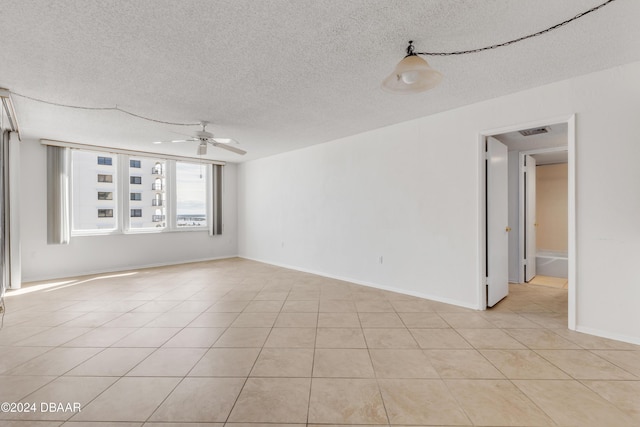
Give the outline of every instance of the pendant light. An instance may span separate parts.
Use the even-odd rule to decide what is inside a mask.
[[[398,64],[393,71],[382,83],[381,88],[386,91],[394,93],[419,93],[435,87],[441,81],[442,77],[441,73],[431,68],[427,61],[416,54],[413,45],[413,41],[409,41],[407,49],[407,54]]]

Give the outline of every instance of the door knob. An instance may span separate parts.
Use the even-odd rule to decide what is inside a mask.
[[[511,227],[507,226],[505,230],[507,232],[509,232],[513,229]]]

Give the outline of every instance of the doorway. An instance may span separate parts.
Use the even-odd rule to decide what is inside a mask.
[[[536,229],[535,211],[530,208],[535,205],[535,192],[529,191],[530,196],[528,202],[525,189],[535,187],[535,170],[538,163],[560,163],[559,157],[566,163],[567,189],[566,267],[568,302],[568,328],[575,329],[576,320],[575,223],[575,116],[564,117],[481,132],[479,138],[480,187],[479,192],[479,223],[480,239],[478,270],[480,279],[478,289],[478,307],[483,310],[495,304],[501,299],[508,296],[508,284],[504,283],[504,276],[508,276],[508,281],[523,283],[536,276],[535,241]],[[502,180],[495,177],[494,165],[499,164],[486,149],[492,140],[502,144],[508,152],[508,171],[496,172],[500,174],[508,174],[502,178],[508,182],[509,192],[518,194],[518,202],[515,209],[512,204],[507,215],[509,220],[504,224],[504,203],[496,201],[496,194],[503,194],[505,190],[497,189],[494,183]],[[515,133],[522,135],[529,134],[530,138],[515,138],[519,141],[508,138]],[[530,173],[528,181],[526,174],[527,169]],[[547,133],[546,137],[535,136]],[[498,217],[500,225],[495,224]]]

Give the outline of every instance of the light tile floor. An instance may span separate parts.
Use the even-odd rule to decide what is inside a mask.
[[[636,426],[640,425],[640,347],[566,330],[567,290],[531,285],[511,285],[510,295],[493,309],[481,312],[365,287],[241,259],[232,259],[54,281],[63,284],[34,283],[24,288],[28,293],[11,292],[6,300],[7,310],[0,336],[0,402],[36,403],[35,413],[2,412],[0,418],[1,426],[200,426],[237,427],[327,425]],[[50,403],[80,403],[82,412],[41,410]]]

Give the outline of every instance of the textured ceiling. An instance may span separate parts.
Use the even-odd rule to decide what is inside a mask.
[[[394,95],[380,91],[379,84],[401,58],[408,39],[413,39],[418,51],[445,51],[467,49],[498,43],[543,29],[599,4],[604,0],[263,0],[130,0],[78,0],[72,1],[0,0],[0,86],[21,94],[65,104],[100,107],[117,106],[142,115],[173,122],[211,121],[214,134],[236,138],[249,153],[243,157],[210,147],[208,157],[230,161],[243,161],[316,144],[586,73],[640,60],[640,0],[621,0],[553,32],[500,49],[470,55],[429,58],[431,65],[445,75],[441,86],[419,95]],[[190,133],[198,127],[180,127],[148,122],[113,111],[75,110],[14,98],[24,136],[187,155],[195,153],[195,143],[152,145],[152,141],[182,138],[175,133]]]

